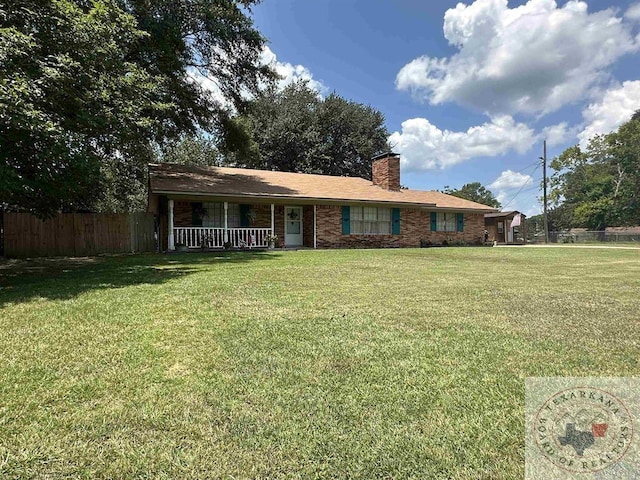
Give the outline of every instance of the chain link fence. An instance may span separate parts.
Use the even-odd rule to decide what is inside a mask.
[[[555,231],[549,233],[549,242],[552,243],[640,243],[640,232],[636,231],[629,232],[627,231]],[[537,232],[530,236],[529,243],[544,243],[544,232]]]

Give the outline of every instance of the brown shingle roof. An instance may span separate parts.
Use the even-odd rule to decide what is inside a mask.
[[[202,167],[171,164],[149,164],[151,193],[171,193],[187,195],[200,195],[250,197],[314,199],[335,201],[384,203],[395,204],[408,204],[450,209],[496,211],[490,207],[439,192],[403,189],[399,191],[389,191],[374,185],[371,181],[356,177],[343,177],[222,167]]]

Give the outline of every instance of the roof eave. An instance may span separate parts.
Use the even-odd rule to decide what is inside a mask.
[[[218,193],[191,192],[168,190],[152,190],[151,193],[162,195],[171,195],[185,197],[201,197],[224,198],[250,199],[287,201],[322,202],[326,204],[372,204],[408,207],[446,211],[481,213],[488,213],[494,211],[481,208],[439,206],[434,203],[401,202],[397,201],[369,199],[337,198],[311,197],[276,195],[257,195]]]
[[[165,195],[177,195],[186,197],[190,196],[207,197],[234,198],[270,200],[297,201],[320,201],[330,203],[358,203],[381,204],[398,205],[420,207],[436,207],[436,204],[428,203],[402,202],[386,200],[366,199],[340,198],[315,197],[299,196],[277,195],[240,194],[218,193],[192,192],[165,190],[152,190],[151,193]]]

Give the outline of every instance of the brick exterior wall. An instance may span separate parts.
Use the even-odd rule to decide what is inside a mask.
[[[419,209],[400,209],[400,235],[342,235],[342,206],[321,205],[317,206],[317,240],[319,248],[355,248],[364,247],[373,248],[396,247],[419,247],[421,239],[438,245],[445,241],[452,242],[461,241],[471,244],[479,244],[482,240],[484,228],[484,215],[480,213],[464,213],[464,232],[431,232],[430,227],[430,212]]]
[[[400,161],[399,157],[388,157],[376,160],[372,163],[372,178],[373,184],[381,187],[387,190],[400,190]]]
[[[398,247],[419,247],[421,239],[438,245],[446,240],[451,242],[462,241],[470,244],[481,243],[485,226],[483,213],[464,213],[464,232],[430,232],[430,212],[422,209],[402,208],[400,212],[400,235],[342,235],[342,205],[317,205],[317,248],[375,248]],[[183,227],[192,226],[192,214],[191,201],[174,201],[174,226]],[[313,248],[313,205],[305,205],[303,209],[303,246]],[[255,204],[250,207],[256,215],[256,220],[250,223],[252,227],[269,228],[271,224],[270,204]],[[280,247],[284,242],[284,205],[275,205],[275,233],[278,237]],[[166,237],[166,226],[162,230],[162,236]],[[163,248],[166,248],[166,238],[163,239]],[[166,223],[166,212],[163,216]]]
[[[314,212],[314,207],[311,205],[307,205],[303,207],[303,246],[313,248],[314,244],[313,234],[314,234],[313,226]]]

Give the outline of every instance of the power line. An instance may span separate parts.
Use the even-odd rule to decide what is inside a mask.
[[[514,201],[517,196],[522,192],[524,188],[527,184],[525,182],[520,188],[512,198],[504,205],[502,207],[503,210]],[[540,162],[536,162],[536,163],[531,165],[536,165],[536,166],[529,176],[532,176],[537,170],[540,166]]]
[[[514,173],[522,173],[526,170],[536,165],[539,165],[539,161],[536,161],[526,166],[521,168],[521,170],[513,172]]]
[[[523,190],[522,193],[523,193],[534,190],[537,190],[541,187],[538,185],[534,185],[528,188]]]

